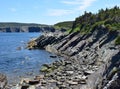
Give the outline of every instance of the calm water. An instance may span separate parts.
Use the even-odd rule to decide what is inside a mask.
[[[0,33],[0,72],[5,73],[8,77],[8,79],[12,81],[16,78],[16,81],[18,81],[19,77],[28,77],[33,76],[39,74],[39,70],[42,64],[47,63],[49,63],[55,60],[56,59],[52,59],[48,56],[53,55],[43,50],[29,50],[25,49],[26,43],[32,38],[37,37],[41,34],[39,33]],[[19,47],[23,48],[21,50],[17,50],[18,46]]]

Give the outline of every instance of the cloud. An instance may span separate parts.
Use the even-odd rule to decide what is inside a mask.
[[[68,1],[64,0],[66,1],[62,1],[60,2],[65,4],[72,5],[79,5],[80,4],[80,0],[76,0],[72,1],[74,0],[70,1],[71,0]]]
[[[76,5],[78,9],[75,10],[84,10],[88,7],[94,2],[97,0],[76,0],[72,1],[74,0],[69,1],[71,0],[67,1],[69,0],[65,0],[60,3],[62,3],[68,5]]]
[[[94,2],[98,0],[64,0],[60,2],[63,4],[73,6],[73,8],[71,9],[49,9],[48,11],[48,15],[51,16],[61,16],[75,13],[79,11],[83,12],[84,10],[85,12],[85,9],[92,5],[93,1]]]
[[[12,12],[16,12],[18,10],[15,8],[10,8],[8,9]]]
[[[48,11],[48,15],[51,16],[60,16],[67,15],[73,13],[72,10],[59,9],[49,9]]]
[[[79,5],[79,10],[84,10],[88,7],[92,5],[92,3],[96,1],[97,0],[82,0],[81,5],[80,7]]]

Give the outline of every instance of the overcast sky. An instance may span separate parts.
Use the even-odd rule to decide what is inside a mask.
[[[50,25],[54,24],[58,22],[67,21],[75,20],[75,18],[83,14],[85,10],[86,11],[96,13],[97,13],[98,10],[102,8],[105,9],[106,7],[109,8],[114,7],[116,5],[120,7],[120,0],[0,0],[0,22],[15,22],[32,23],[48,24]]]

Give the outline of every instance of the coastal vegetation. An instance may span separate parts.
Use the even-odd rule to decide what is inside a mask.
[[[63,21],[65,22],[61,22],[54,24],[54,26],[55,28],[61,30],[59,29],[71,30],[72,29],[73,21]]]
[[[117,45],[120,45],[120,36],[118,36],[115,41],[116,46]]]
[[[69,31],[70,33],[78,31],[81,33],[87,34],[91,32],[93,29],[97,29],[97,27],[103,26],[105,28],[113,31],[114,30],[120,30],[120,8],[116,6],[113,8],[107,9],[109,8],[99,10],[98,13],[94,14],[90,12],[86,12],[86,10],[83,15],[76,18],[76,19],[73,23],[72,29]]]

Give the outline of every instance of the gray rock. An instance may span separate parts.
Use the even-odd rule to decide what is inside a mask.
[[[7,77],[3,74],[0,73],[0,89],[4,89],[6,87],[7,83]]]
[[[68,84],[73,85],[77,85],[79,83],[77,82],[71,81],[67,81]]]

